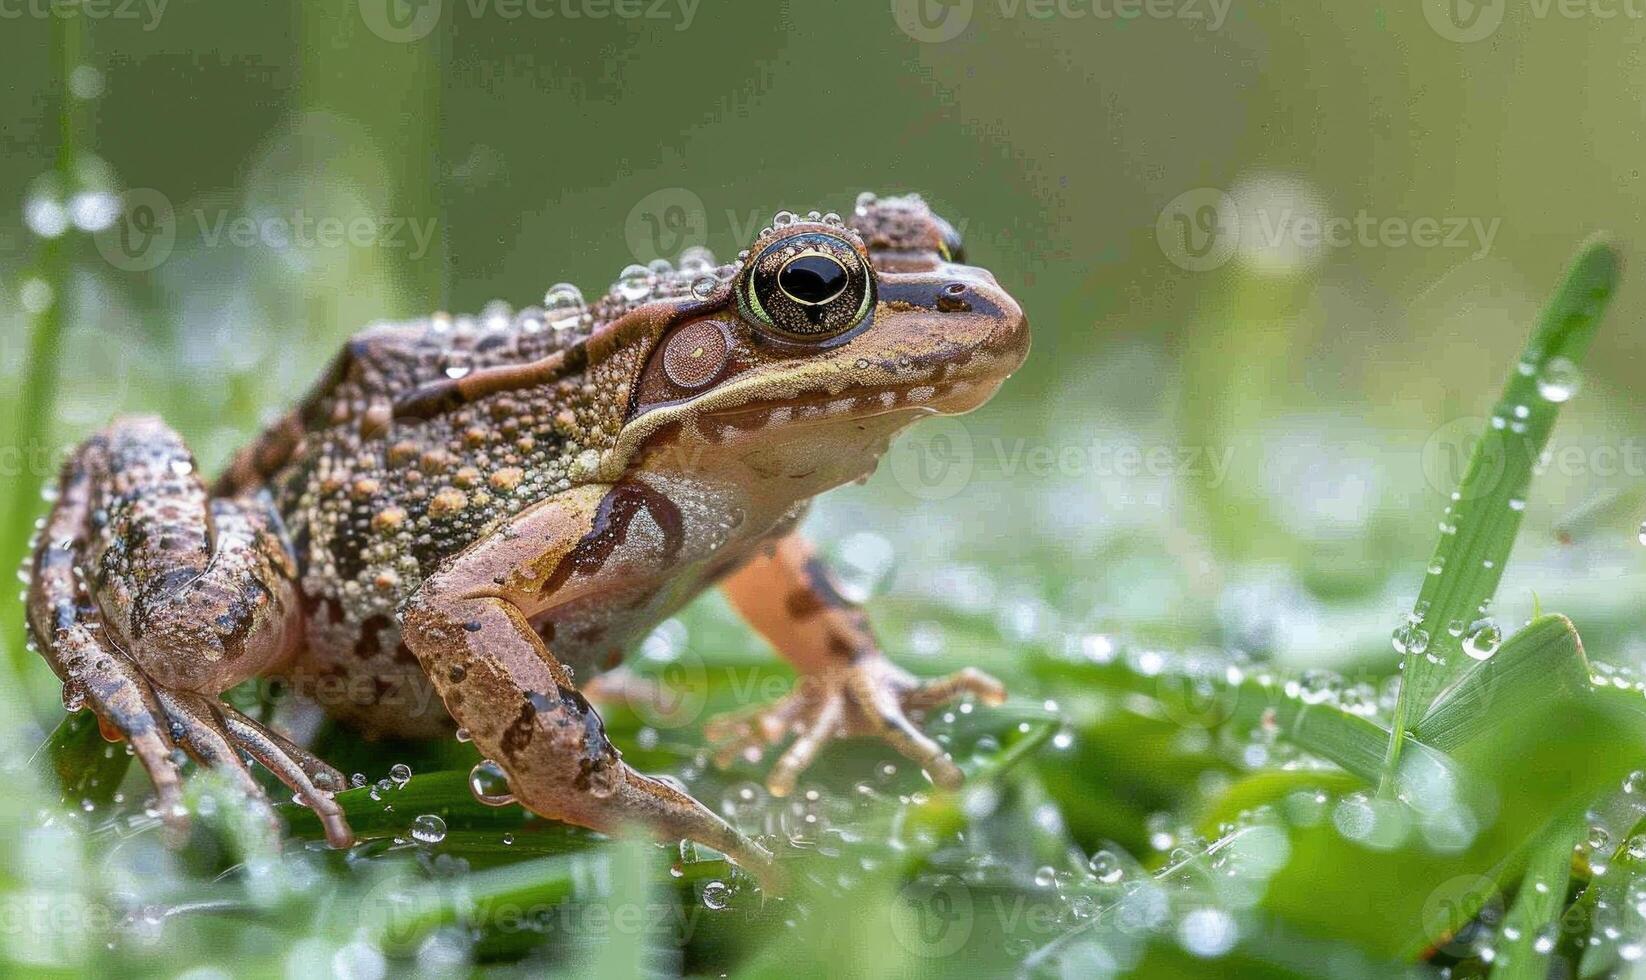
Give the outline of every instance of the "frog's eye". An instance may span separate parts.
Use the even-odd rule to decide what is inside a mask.
[[[768,244],[745,269],[737,291],[739,305],[746,319],[769,328],[786,339],[808,341],[825,340],[839,335],[862,323],[874,303],[874,278],[856,248],[843,238],[824,232],[802,232]]]

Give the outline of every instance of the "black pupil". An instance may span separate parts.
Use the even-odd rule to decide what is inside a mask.
[[[833,299],[845,290],[847,283],[847,273],[843,266],[833,258],[821,255],[803,255],[789,262],[779,274],[779,285],[787,295],[799,302],[812,305],[821,305]]]

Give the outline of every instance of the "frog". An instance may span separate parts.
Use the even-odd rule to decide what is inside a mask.
[[[765,781],[773,795],[787,795],[829,742],[854,735],[881,739],[947,790],[962,784],[962,770],[922,725],[927,713],[962,697],[998,706],[1006,688],[978,668],[921,679],[888,659],[861,605],[849,599],[800,527],[813,498],[869,476],[895,436],[922,417],[965,413],[985,404],[1027,357],[1031,337],[1022,308],[985,268],[967,264],[960,235],[917,195],[862,195],[848,214],[779,212],[734,262],[719,263],[700,245],[670,261],[631,266],[593,303],[567,283],[550,288],[542,306],[371,325],[351,337],[307,395],[270,423],[209,482],[182,437],[158,417],[119,417],[67,454],[28,572],[27,611],[32,643],[61,681],[65,708],[93,710],[106,738],[125,741],[152,781],[158,814],[175,831],[189,823],[181,792],[185,764],[222,772],[279,827],[250,763],[259,763],[317,815],[329,845],[347,848],[355,839],[335,794],[348,787],[342,773],[269,724],[235,708],[224,693],[253,678],[280,678],[364,738],[464,738],[505,777],[508,798],[543,817],[611,834],[632,830],[707,845],[756,875],[775,874],[773,852],[693,797],[677,779],[637,772],[610,740],[597,707],[631,649],[700,594],[712,587],[795,668],[788,693],[709,720],[703,730],[717,762],[775,757]]]

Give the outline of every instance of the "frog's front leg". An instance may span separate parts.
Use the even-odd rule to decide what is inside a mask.
[[[996,679],[971,667],[938,679],[919,680],[889,661],[882,653],[862,610],[841,596],[809,543],[797,533],[790,533],[725,580],[722,586],[731,602],[801,673],[792,692],[773,704],[713,719],[705,734],[718,745],[718,760],[723,766],[746,752],[754,757],[791,734],[797,737],[768,774],[767,786],[774,795],[786,795],[830,738],[851,735],[877,736],[926,769],[936,786],[957,788],[964,777],[947,753],[909,718],[909,713],[924,711],[968,693],[991,705],[1003,702],[1006,691]]]
[[[403,638],[436,688],[449,712],[483,754],[503,767],[516,800],[540,815],[611,834],[638,827],[666,837],[690,839],[711,846],[772,883],[776,880],[771,854],[686,793],[629,768],[605,734],[603,722],[526,617],[603,587],[602,566],[615,532],[598,521],[600,503],[611,487],[583,486],[550,498],[516,517],[500,532],[488,535],[422,583],[401,614]]]
[[[352,837],[329,790],[342,789],[342,774],[218,700],[224,690],[281,662],[300,630],[292,562],[270,507],[257,498],[211,500],[196,471],[193,458],[178,436],[157,419],[133,418],[119,420],[80,446],[63,466],[58,496],[34,556],[28,596],[29,623],[41,653],[63,682],[65,704],[90,703],[108,733],[126,739],[154,782],[161,812],[172,826],[183,826],[177,749],[230,775],[274,819],[262,792],[241,761],[242,751],[262,762],[319,814],[331,843],[345,846]]]

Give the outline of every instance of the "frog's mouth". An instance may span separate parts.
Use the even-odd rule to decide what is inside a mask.
[[[700,423],[715,423],[749,431],[775,425],[801,424],[846,419],[867,419],[897,413],[911,413],[916,416],[931,414],[954,414],[965,411],[987,399],[995,386],[965,379],[942,382],[910,382],[859,394],[833,394],[823,391],[786,398],[759,400],[708,410],[699,417]]]

